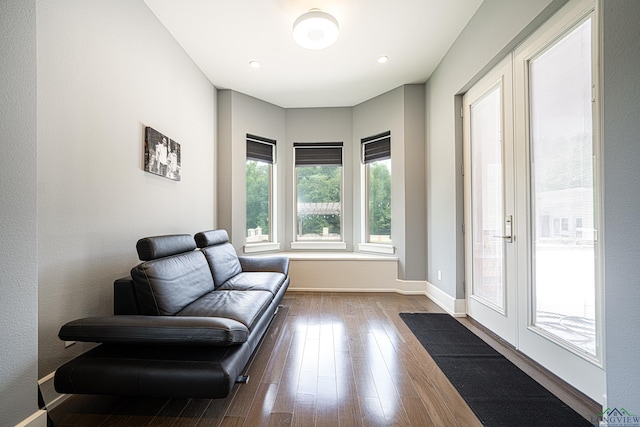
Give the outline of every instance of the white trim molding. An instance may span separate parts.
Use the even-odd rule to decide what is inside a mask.
[[[27,418],[15,425],[15,427],[47,427],[47,411],[39,409]]]
[[[360,251],[377,253],[388,254],[395,254],[395,247],[389,244],[369,243],[358,243],[358,250]]]
[[[258,253],[265,252],[280,251],[280,243],[274,242],[264,242],[262,243],[248,243],[244,246],[243,251],[245,253]]]
[[[294,250],[346,250],[346,242],[342,241],[296,241],[290,243],[291,249]]]
[[[422,295],[427,296],[426,288],[427,284],[427,281],[408,280],[396,279],[396,292],[405,295]]]
[[[61,394],[55,391],[54,384],[54,380],[55,372],[53,372],[38,380],[38,384],[40,388],[45,405],[48,410],[50,410],[56,407],[70,397],[69,395],[65,394]]]
[[[426,283],[426,296],[452,316],[457,317],[466,317],[466,299],[456,299],[429,282]]]

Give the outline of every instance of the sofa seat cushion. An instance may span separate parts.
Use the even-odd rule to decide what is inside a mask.
[[[237,321],[243,324],[251,331],[273,299],[273,295],[267,291],[255,291],[251,292],[220,290],[216,290],[202,297],[186,307],[177,314],[179,316],[207,316],[227,318]]]
[[[285,281],[286,277],[284,274],[272,272],[243,272],[231,278],[218,288],[220,290],[257,291],[255,290],[265,291],[269,291],[274,297],[278,291]]]
[[[148,315],[173,315],[202,296],[214,290],[213,278],[206,259],[200,251],[194,251],[181,254],[144,262],[133,268],[131,273],[141,314]]]

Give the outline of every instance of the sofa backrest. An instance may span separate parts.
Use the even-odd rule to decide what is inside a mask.
[[[140,259],[144,261],[132,269],[131,273],[140,314],[149,315],[174,315],[188,305],[205,294],[214,290],[213,278],[207,260],[201,251],[194,250],[196,246],[194,238],[189,235],[168,235],[149,237],[139,240],[136,246]]]
[[[241,265],[234,248],[229,242],[228,235],[226,230],[211,230],[198,233],[195,236],[196,243],[206,258],[212,273],[215,287],[219,287],[232,277],[242,272]]]

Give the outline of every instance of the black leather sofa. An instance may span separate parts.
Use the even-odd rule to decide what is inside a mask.
[[[229,394],[236,381],[245,379],[243,370],[267,329],[276,312],[290,281],[288,276],[289,260],[284,257],[238,257],[224,230],[212,230],[192,235],[169,235],[144,238],[138,241],[137,250],[141,263],[133,268],[129,277],[116,280],[114,284],[114,316],[79,319],[65,324],[59,332],[59,339],[67,341],[97,342],[98,346],[68,362],[56,370],[54,382],[56,391],[61,393],[93,394],[150,397],[197,398],[223,398]]]

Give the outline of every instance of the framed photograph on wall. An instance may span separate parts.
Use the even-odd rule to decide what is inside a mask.
[[[150,127],[145,127],[144,160],[144,170],[153,174],[159,175],[177,181],[181,181],[181,151],[180,144]]]

